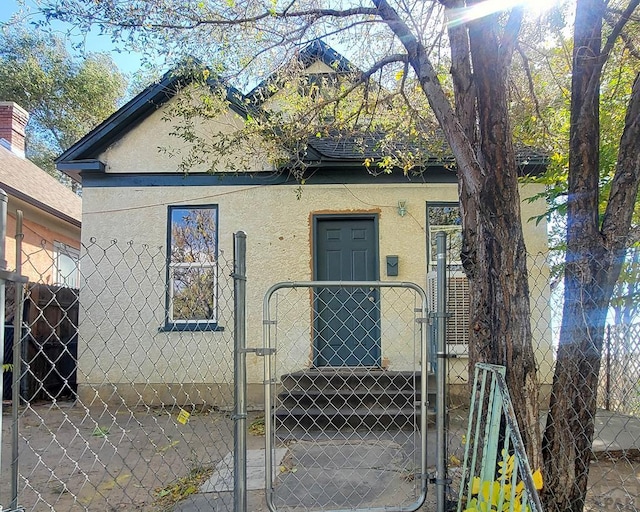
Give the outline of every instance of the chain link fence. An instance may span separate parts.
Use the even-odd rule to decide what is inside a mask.
[[[271,383],[266,410],[272,410],[267,425],[268,454],[278,475],[266,496],[273,510],[284,511],[313,510],[417,510],[426,499],[427,445],[427,421],[434,418],[435,388],[427,385],[429,372],[426,347],[427,297],[419,287],[406,283],[349,283],[312,282],[308,283],[282,283],[273,287],[265,298],[265,346],[268,350],[267,381]]]
[[[602,376],[600,380],[598,407],[602,409],[640,418],[640,324],[632,324],[608,325],[606,333],[604,353],[601,372]]]
[[[233,434],[234,340],[233,261],[221,251],[217,257],[216,324],[189,331],[177,323],[167,325],[167,257],[164,249],[113,240],[103,242],[93,239],[81,248],[77,289],[32,282],[25,286],[21,365],[12,364],[13,373],[18,369],[21,400],[17,415],[18,469],[18,504],[28,511],[168,510],[173,503],[197,491],[214,471],[233,473]],[[3,437],[2,500],[9,496],[10,459],[5,441],[11,439],[9,417],[5,414]],[[52,248],[45,245],[24,254],[25,268],[37,261],[39,269],[47,258],[53,267]],[[217,510],[233,510],[232,503],[221,501]]]
[[[11,354],[12,330],[21,323],[20,367],[4,373],[1,500],[4,505],[11,494],[12,435],[11,377],[17,369],[21,403],[17,410],[18,504],[27,511],[181,510],[177,503],[193,493],[202,492],[212,477],[228,485],[209,487],[207,504],[183,510],[234,510],[234,504],[223,496],[234,482],[234,270],[232,258],[220,250],[217,258],[215,320],[201,330],[190,330],[166,320],[170,297],[166,250],[130,242],[90,240],[81,249],[77,287],[55,286],[44,277],[26,284],[22,319],[14,320],[13,288],[7,287],[5,354]],[[435,461],[432,422],[435,400],[414,381],[417,371],[431,379],[433,352],[426,362],[419,349],[424,330],[421,300],[412,288],[392,288],[361,291],[362,295],[319,292],[314,287],[281,289],[269,300],[266,353],[269,396],[273,408],[264,421],[269,447],[265,471],[271,470],[266,497],[279,510],[321,510],[328,507],[410,506],[421,501],[423,479],[430,482],[425,509],[435,509],[431,496]],[[637,511],[640,492],[639,324],[616,324],[612,317],[601,364],[593,458],[590,468],[586,509]],[[448,434],[448,469],[453,481],[448,497],[456,499],[456,474],[462,463],[468,416],[468,381],[467,348],[457,326],[464,325],[465,277],[452,270],[447,310],[460,317],[450,319],[446,345],[455,358],[447,358]],[[551,274],[547,255],[529,259],[533,341],[536,351],[543,413],[550,397],[561,310],[561,288]],[[383,340],[372,369],[352,369],[336,377],[308,371],[314,364],[314,339],[321,340],[323,330],[362,328]],[[361,312],[359,324],[334,326],[318,313],[336,301]],[[24,267],[42,268],[42,260],[55,267],[53,247],[43,246],[23,254]],[[250,416],[248,427],[260,435],[249,438],[249,449],[264,447],[260,420]],[[323,357],[356,358],[361,363],[371,352],[333,352],[327,343]],[[377,486],[376,495],[345,476],[358,474]],[[343,474],[330,488],[319,484],[319,473]],[[367,414],[346,419],[338,410],[361,407]],[[421,436],[421,403],[428,404],[426,436]],[[425,290],[431,297],[430,278],[426,275]],[[269,355],[269,347],[278,347],[278,353]],[[398,381],[380,381],[393,374]]]
[[[635,512],[640,510],[640,382],[640,324],[615,324],[617,316],[612,312],[609,316],[605,337],[599,376],[596,414],[594,420],[593,450],[588,474],[587,495],[584,511],[622,511]],[[551,396],[561,321],[563,296],[562,281],[552,274],[553,262],[546,254],[530,255],[528,263],[531,306],[531,328],[540,386],[541,428],[544,433],[546,414]],[[468,323],[468,310],[460,306],[460,298],[465,296],[465,279],[456,269],[447,271],[447,279],[451,286],[448,296],[447,310],[454,316],[447,323],[447,348],[455,357],[448,360],[449,433],[448,438],[448,469],[452,484],[451,495],[457,495],[466,438],[463,433],[468,422],[469,378],[466,341],[456,330],[456,326]],[[634,314],[627,315],[633,322]]]

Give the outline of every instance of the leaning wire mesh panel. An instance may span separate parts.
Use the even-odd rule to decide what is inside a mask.
[[[210,284],[216,295],[215,315],[206,326],[168,321],[167,259],[164,249],[126,242],[92,240],[82,248],[76,288],[31,282],[26,289],[21,390],[23,403],[20,409],[19,504],[27,510],[108,510],[117,509],[156,510],[165,508],[199,490],[215,469],[233,471],[233,426],[229,413],[233,406],[233,299],[232,264],[221,251],[217,258],[216,281]],[[45,246],[25,255],[26,262],[51,258],[49,248]],[[231,501],[219,500],[219,510],[232,509]]]
[[[312,285],[283,283],[267,294],[265,309],[265,346],[275,349],[267,364],[267,380],[271,382],[268,403],[271,407],[267,440],[273,479],[268,499],[276,510],[353,510],[383,507],[387,510],[408,510],[421,504],[424,490],[423,432],[421,428],[421,368],[426,348],[423,343],[423,320],[426,315],[421,294],[409,287],[351,286]]]
[[[589,465],[585,510],[637,510],[640,482],[637,477],[640,472],[640,415],[638,411],[638,353],[640,345],[640,329],[635,314],[626,316],[611,307],[600,363],[597,403],[597,409],[591,418],[594,423],[592,459]],[[536,356],[542,433],[547,425],[546,415],[551,397],[563,304],[562,265],[551,254],[531,254],[528,259],[532,338]],[[448,470],[452,488],[450,496],[456,496],[459,488],[469,409],[469,375],[467,354],[464,343],[448,342],[448,349],[457,356],[448,360],[449,431],[448,436]],[[461,306],[457,305],[447,309],[457,314]],[[637,271],[630,269],[629,275],[640,275]],[[633,310],[633,304],[627,304],[628,312]],[[459,300],[451,294],[448,300]],[[628,282],[622,290],[630,290]],[[622,298],[629,294],[624,292]]]

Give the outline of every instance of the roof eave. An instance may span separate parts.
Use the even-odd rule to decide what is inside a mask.
[[[184,78],[168,72],[159,82],[149,87],[139,94],[59,156],[54,162],[58,165],[80,160],[95,159],[99,153],[114,142],[125,132],[131,129],[134,123],[141,119],[149,112],[156,109],[174,96],[176,85],[180,83]]]
[[[63,172],[78,183],[82,184],[82,173],[87,172],[93,172],[104,173],[105,169],[105,164],[97,159],[87,159],[83,160],[78,160],[66,162],[59,162],[56,167],[59,171]]]
[[[1,188],[8,194],[33,206],[38,209],[47,213],[69,224],[79,228],[81,227],[81,221],[71,216],[66,214],[47,204],[35,199],[32,197],[2,182]]]

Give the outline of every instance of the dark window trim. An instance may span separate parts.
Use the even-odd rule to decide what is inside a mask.
[[[458,201],[426,201],[425,207],[426,243],[426,264],[427,272],[435,270],[435,267],[432,268],[431,261],[431,244],[430,233],[429,210],[430,207],[455,207],[460,208],[460,205]],[[462,269],[461,265],[447,263],[447,268],[452,269]]]
[[[165,281],[167,284],[165,298],[165,324],[158,329],[159,332],[207,332],[224,331],[224,327],[219,325],[218,322],[206,321],[199,320],[174,322],[169,320],[170,316],[170,287],[171,239],[172,211],[178,209],[216,209],[216,231],[215,235],[216,257],[216,263],[218,266],[219,246],[219,204],[173,204],[167,206],[167,213],[166,244],[167,249]],[[215,299],[216,309],[219,310],[219,305],[218,282],[216,279],[215,294]]]

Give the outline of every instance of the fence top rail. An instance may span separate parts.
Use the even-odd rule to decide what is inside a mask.
[[[427,309],[427,295],[423,288],[416,283],[404,281],[285,281],[274,284],[270,287],[265,294],[263,304],[263,311],[265,318],[269,318],[269,302],[274,293],[280,289],[307,288],[347,287],[352,288],[368,287],[375,288],[407,288],[416,291],[422,300],[423,305],[423,309]]]
[[[279,289],[286,288],[330,287],[381,287],[389,288],[393,287],[402,288],[410,288],[415,290],[426,298],[426,294],[421,286],[413,282],[401,281],[287,281],[277,283],[270,287],[265,296],[269,296]]]

